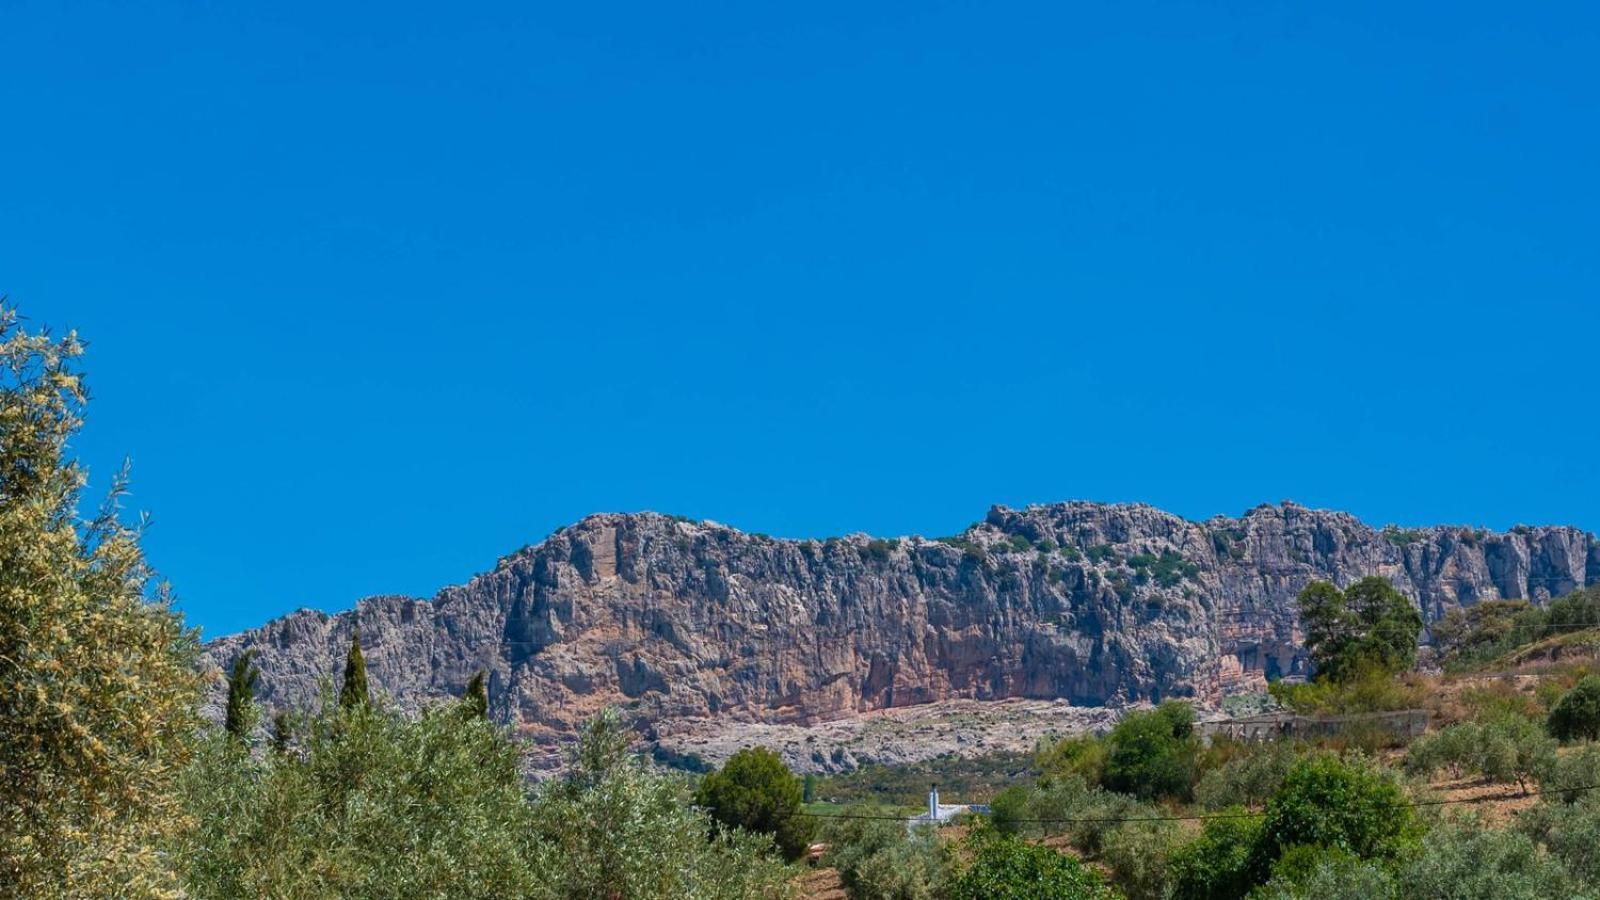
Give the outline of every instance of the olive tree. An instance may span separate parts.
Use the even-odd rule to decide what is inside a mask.
[[[298,749],[254,754],[227,733],[206,738],[196,761],[184,774],[182,795],[194,825],[173,847],[188,889],[194,897],[364,898],[546,896],[542,861],[515,746],[497,726],[447,707],[433,708],[414,718],[367,705],[343,709],[328,692],[321,711],[305,719]]]
[[[620,900],[741,900],[782,895],[786,889],[786,870],[771,855],[771,838],[717,826],[703,811],[692,806],[688,785],[680,779],[651,771],[629,748],[630,736],[617,713],[608,710],[584,726],[564,776],[544,783],[533,799],[531,817],[548,890],[562,899],[597,898]]]
[[[83,348],[73,333],[59,339],[25,330],[15,310],[0,306],[0,764],[0,885],[21,896],[166,896],[178,890],[159,851],[163,841],[183,824],[173,787],[176,772],[188,756],[201,682],[196,670],[197,640],[172,608],[165,587],[157,583],[140,547],[140,530],[124,523],[117,508],[127,480],[120,474],[99,514],[83,519],[78,511],[87,473],[68,453],[68,442],[80,427],[87,396],[76,362]]]

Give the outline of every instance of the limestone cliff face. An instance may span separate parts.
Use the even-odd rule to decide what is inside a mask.
[[[1063,504],[995,510],[958,538],[779,540],[651,513],[594,515],[500,561],[493,570],[427,600],[375,596],[336,616],[305,610],[209,645],[207,659],[222,667],[246,646],[258,648],[263,700],[285,706],[314,700],[320,680],[338,673],[352,628],[359,626],[374,687],[405,707],[459,692],[476,669],[489,671],[492,712],[536,738],[554,742],[603,705],[623,705],[645,722],[714,715],[735,720],[809,723],[885,708],[956,698],[1063,698],[1084,706],[1188,695],[1208,699],[1304,669],[1293,598],[1313,578],[1347,583],[1372,573],[1388,577],[1433,619],[1453,606],[1500,598],[1547,599],[1600,580],[1600,541],[1572,528],[1374,530],[1349,515],[1282,504],[1197,524],[1144,505]]]

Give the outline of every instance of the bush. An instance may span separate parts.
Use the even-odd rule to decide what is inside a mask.
[[[807,851],[813,822],[800,815],[804,786],[773,751],[763,748],[746,748],[733,755],[721,769],[704,776],[696,792],[695,803],[706,809],[715,820],[725,825],[771,836],[786,859],[796,860]]]
[[[1562,741],[1582,739],[1595,740],[1600,738],[1600,676],[1588,675],[1583,678],[1555,704],[1548,718],[1548,729],[1553,736]]]
[[[1108,544],[1093,545],[1087,549],[1086,553],[1090,561],[1097,564],[1109,560],[1114,562],[1120,560],[1114,548]]]
[[[1514,716],[1533,721],[1544,720],[1548,706],[1540,702],[1536,695],[1530,695],[1521,691],[1514,685],[1502,680],[1496,680],[1489,683],[1463,689],[1455,698],[1462,710],[1458,718],[1481,721],[1502,716]],[[1535,693],[1548,682],[1540,680],[1535,687]]]
[[[781,896],[787,886],[787,870],[771,858],[771,839],[731,829],[722,830],[702,811],[692,807],[685,780],[653,773],[629,748],[631,737],[614,711],[608,711],[583,727],[564,776],[539,785],[528,812],[544,891],[559,898],[622,897],[632,900],[666,900],[683,897],[723,900]],[[390,896],[446,896],[404,892]],[[467,890],[471,882],[456,881],[456,890]],[[477,892],[473,896],[497,896],[496,892]]]
[[[620,896],[636,900],[769,897],[781,893],[787,881],[783,866],[769,859],[771,840],[738,832],[721,833],[706,815],[690,806],[684,782],[653,773],[628,751],[629,736],[611,713],[584,728],[566,776],[544,782],[530,800],[519,766],[519,749],[500,728],[481,718],[464,716],[454,704],[409,718],[366,705],[343,710],[329,698],[309,723],[299,751],[253,757],[222,736],[209,739],[183,778],[182,798],[195,826],[172,848],[171,857],[195,897],[476,898],[480,897],[577,898]]]
[[[1360,667],[1343,681],[1323,680],[1298,684],[1275,682],[1268,687],[1270,695],[1283,705],[1303,715],[1340,715],[1395,711],[1417,707],[1424,698],[1423,691],[1415,684],[1376,667]]]
[[[516,747],[486,720],[465,722],[451,710],[434,710],[413,721],[366,706],[342,711],[328,699],[329,709],[309,722],[300,753],[253,757],[236,742],[220,736],[205,741],[196,762],[184,774],[182,796],[195,825],[173,853],[190,893],[198,897],[465,897],[479,893],[538,896],[535,854]]]
[[[1231,900],[1245,895],[1253,884],[1250,868],[1250,856],[1259,836],[1260,822],[1239,807],[1218,814],[1226,817],[1207,820],[1199,837],[1174,851],[1169,864],[1174,900]]]
[[[1080,775],[1043,778],[1028,795],[1024,817],[1034,821],[1018,830],[1022,834],[1062,834],[1068,831],[1072,825],[1061,820],[1085,817],[1101,799],[1103,793],[1091,787]]]
[[[1467,775],[1476,775],[1495,782],[1515,782],[1524,786],[1552,763],[1556,755],[1555,743],[1533,723],[1518,717],[1502,715],[1485,724],[1459,723],[1418,739],[1409,748],[1405,766],[1408,773],[1429,778],[1442,767],[1457,778]]]
[[[1429,778],[1443,768],[1452,778],[1460,778],[1473,770],[1477,753],[1477,746],[1481,730],[1476,723],[1458,723],[1418,738],[1409,746],[1404,764],[1405,771],[1415,776]]]
[[[1271,881],[1251,896],[1252,900],[1382,900],[1394,896],[1392,880],[1385,869],[1370,862],[1359,860],[1339,850],[1313,846],[1291,848],[1280,862]]]
[[[1518,828],[1531,838],[1543,844],[1551,856],[1560,861],[1571,875],[1592,886],[1600,883],[1600,804],[1591,791],[1571,795],[1571,802],[1547,800],[1518,816]],[[1586,774],[1586,783],[1595,783],[1594,769]]]
[[[1108,837],[1121,826],[1120,820],[1145,815],[1137,801],[1127,795],[1109,792],[1090,786],[1079,776],[1064,776],[1042,780],[1028,796],[1025,817],[1033,821],[1018,829],[1019,833],[1034,835],[1067,835],[1072,845],[1086,855],[1093,856],[1100,854]]]
[[[1513,782],[1525,787],[1552,763],[1557,755],[1556,744],[1529,720],[1512,716],[1500,716],[1491,720],[1482,727],[1483,743],[1477,764],[1479,773],[1486,779],[1499,782]]]
[[[1463,611],[1451,611],[1435,625],[1433,631],[1445,654],[1445,663],[1457,667],[1505,655],[1548,638],[1571,633],[1574,627],[1600,627],[1600,588],[1592,587],[1575,591],[1540,608],[1519,601],[1481,602]]]
[[[1600,627],[1600,586],[1592,586],[1569,593],[1552,601],[1544,608],[1542,621],[1538,621],[1537,637],[1541,638],[1563,633],[1568,628],[1578,625]]]
[[[1102,781],[1106,752],[1105,742],[1092,734],[1062,738],[1051,743],[1043,744],[1035,754],[1035,765],[1045,777],[1068,775],[1080,776],[1089,783],[1098,784]]]
[[[1088,802],[1079,812],[1077,821],[1069,825],[1067,833],[1074,848],[1089,857],[1096,857],[1102,854],[1111,836],[1122,827],[1122,820],[1159,815],[1161,810],[1143,806],[1128,795],[1097,790],[1090,792],[1087,798]]]
[[[1029,844],[1013,838],[995,836],[973,840],[977,852],[972,863],[954,880],[949,893],[950,900],[1087,900],[1114,897],[1098,874],[1084,867],[1076,860],[1047,847]]]
[[[1004,790],[994,797],[990,804],[989,820],[996,831],[1006,835],[1018,834],[1024,828],[1022,820],[1028,817],[1027,810],[1029,793],[1027,789],[1020,786],[1013,786]]]
[[[1286,849],[1301,845],[1314,845],[1342,851],[1361,859],[1393,859],[1415,834],[1414,816],[1400,787],[1390,775],[1357,763],[1346,762],[1330,754],[1320,754],[1300,759],[1287,775],[1282,786],[1267,805],[1259,839],[1252,853],[1252,868],[1258,878],[1263,877]]]
[[[1585,789],[1600,782],[1600,744],[1586,743],[1566,754],[1558,756],[1546,764],[1538,774],[1539,786],[1548,799],[1568,803],[1590,800],[1596,793]]]
[[[1127,823],[1106,836],[1101,855],[1102,862],[1110,869],[1112,883],[1130,900],[1162,900],[1167,896],[1170,877],[1170,860],[1179,840],[1178,829],[1171,821]]]
[[[1516,634],[1518,620],[1533,607],[1526,600],[1490,600],[1451,609],[1429,628],[1442,657],[1448,662],[1479,657],[1503,645]]]
[[[1143,799],[1166,797],[1187,799],[1191,793],[1198,740],[1193,731],[1194,715],[1190,705],[1176,701],[1166,701],[1153,711],[1132,713],[1123,718],[1107,736],[1103,783],[1109,789],[1135,795]]]
[[[1250,748],[1245,755],[1232,759],[1202,776],[1195,788],[1196,799],[1205,809],[1214,810],[1235,806],[1257,809],[1263,807],[1280,786],[1299,755],[1298,746],[1288,741],[1272,741]]]
[[[896,819],[891,810],[868,806],[849,808],[851,814],[861,816],[882,816],[886,818],[839,818],[831,821],[821,837],[830,847],[824,862],[837,869],[853,900],[933,900],[942,896],[948,877],[950,859],[929,828],[909,832],[903,822]]]
[[[1542,853],[1529,837],[1515,832],[1486,830],[1470,822],[1444,824],[1431,830],[1417,852],[1400,866],[1395,879],[1399,897],[1479,897],[1500,900],[1535,900],[1576,895],[1572,880],[1560,862]]]

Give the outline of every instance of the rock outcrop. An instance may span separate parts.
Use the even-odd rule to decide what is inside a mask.
[[[263,700],[291,706],[315,700],[320,682],[338,672],[352,630],[359,625],[373,687],[405,707],[458,693],[475,670],[488,670],[492,713],[547,745],[561,741],[576,724],[606,705],[622,705],[643,724],[702,717],[765,723],[816,723],[876,710],[950,699],[1057,698],[1079,705],[1119,704],[1182,695],[1212,700],[1305,669],[1293,598],[1308,581],[1383,575],[1416,600],[1429,622],[1451,607],[1500,598],[1548,599],[1600,580],[1600,544],[1592,534],[1565,527],[1517,528],[1503,534],[1462,527],[1375,530],[1347,514],[1283,505],[1257,507],[1241,517],[1192,522],[1147,506],[1075,503],[996,509],[957,538],[783,540],[652,513],[594,515],[500,561],[493,570],[429,599],[374,596],[335,616],[306,609],[207,646],[207,660],[221,667],[247,646],[257,648]]]

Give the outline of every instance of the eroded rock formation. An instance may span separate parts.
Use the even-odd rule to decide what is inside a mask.
[[[1600,541],[1573,528],[1375,530],[1349,515],[1291,505],[1257,507],[1240,517],[1191,522],[1148,506],[1077,503],[995,509],[957,538],[782,540],[651,513],[594,515],[500,561],[493,570],[427,600],[374,596],[335,616],[306,609],[207,646],[207,659],[221,667],[246,646],[258,648],[262,699],[276,705],[306,704],[340,667],[352,628],[359,624],[373,687],[406,707],[458,693],[475,670],[488,670],[493,714],[552,744],[602,706],[621,704],[645,723],[704,716],[773,723],[813,723],[879,709],[948,699],[1057,698],[1088,706],[1188,695],[1210,700],[1304,668],[1293,598],[1313,578],[1345,584],[1369,574],[1384,575],[1417,601],[1430,622],[1452,606],[1499,598],[1547,599],[1600,580]]]

